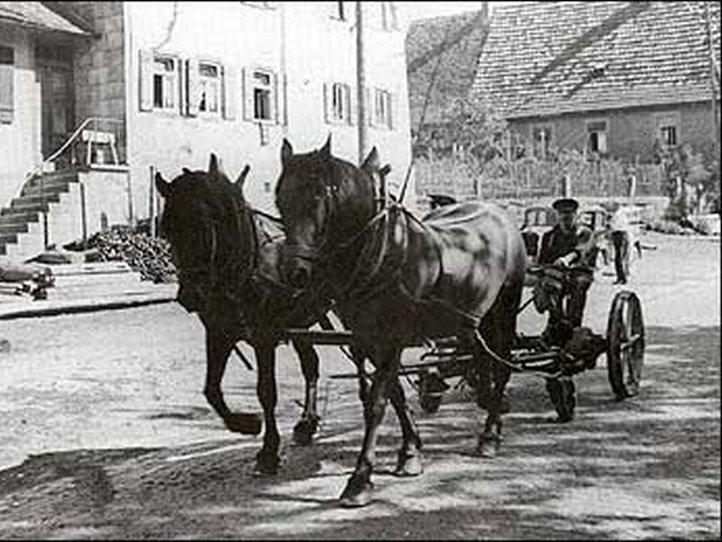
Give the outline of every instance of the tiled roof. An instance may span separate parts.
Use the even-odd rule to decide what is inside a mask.
[[[433,78],[433,85],[424,119],[424,123],[434,123],[442,120],[444,110],[454,98],[467,96],[473,84],[476,71],[476,64],[480,54],[487,28],[481,11],[414,21],[407,35],[406,44],[409,103],[412,129],[416,130],[422,112],[426,94]]]
[[[53,11],[39,2],[11,1],[13,2],[0,2],[0,22],[15,24],[36,29],[56,31],[78,35],[85,35],[89,33]]]
[[[708,51],[703,2],[606,2],[540,2],[506,5],[498,7],[491,21],[489,35],[480,57],[473,91],[487,98],[501,110],[507,118],[554,115],[567,112],[596,110],[702,101],[710,99]],[[716,2],[708,2],[712,23],[713,43],[719,70],[720,48],[720,5]]]

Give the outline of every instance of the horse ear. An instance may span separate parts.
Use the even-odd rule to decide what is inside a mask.
[[[325,159],[330,158],[331,154],[331,135],[330,132],[326,142],[322,148],[321,149],[321,154]]]
[[[158,191],[162,197],[166,198],[170,195],[172,186],[171,183],[165,181],[162,176],[160,172],[156,172],[155,177],[155,181],[156,187]]]
[[[182,170],[183,173],[186,174],[190,174],[192,173],[190,169],[186,167],[183,167]]]
[[[240,174],[239,175],[235,183],[235,187],[236,186],[238,190],[242,191],[246,178],[250,170],[250,167],[247,163],[244,167],[244,168]]]
[[[218,159],[215,153],[211,153],[210,158],[208,172],[212,174],[217,174],[219,171]]]
[[[367,156],[362,165],[361,168],[369,172],[379,169],[379,161],[378,152],[376,146],[374,146]]]
[[[281,161],[283,166],[285,166],[290,157],[293,155],[293,149],[289,141],[285,138],[284,138],[281,151]]]

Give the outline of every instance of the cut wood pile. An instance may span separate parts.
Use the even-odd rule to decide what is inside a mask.
[[[156,283],[167,283],[177,281],[176,269],[172,262],[169,243],[163,239],[151,236],[144,232],[133,231],[129,228],[114,228],[109,231],[96,233],[85,242],[79,242],[64,246],[71,251],[83,251],[85,255],[84,260],[88,262],[99,262],[122,261],[128,264],[133,271],[139,272],[143,280],[150,280]]]
[[[95,234],[88,240],[87,248],[95,249],[89,256],[88,261],[124,261],[135,271],[140,272],[142,280],[150,280],[156,283],[165,283],[177,281],[176,269],[172,262],[169,243],[163,239],[151,236],[145,233],[134,232],[129,230],[113,230]]]

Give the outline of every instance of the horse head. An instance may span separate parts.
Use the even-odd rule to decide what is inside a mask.
[[[250,168],[246,166],[236,182],[232,183],[221,169],[215,154],[211,154],[208,171],[183,168],[181,174],[169,182],[157,171],[155,178],[156,188],[165,201],[160,223],[160,234],[170,242],[172,256],[179,273],[178,302],[190,312],[203,310],[211,296],[218,293],[219,280],[224,280],[223,270],[239,252],[248,252],[251,232],[247,231],[243,217],[247,210],[243,194],[243,184]]]
[[[307,287],[313,271],[317,263],[327,257],[330,248],[342,242],[364,227],[374,212],[374,180],[371,173],[373,167],[370,163],[365,170],[332,155],[330,135],[324,146],[317,150],[302,154],[294,154],[291,144],[284,139],[281,154],[282,169],[276,190],[276,203],[286,230],[287,242],[284,249],[283,274],[293,287],[302,288]]]

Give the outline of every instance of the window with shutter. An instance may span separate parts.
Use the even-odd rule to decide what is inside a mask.
[[[13,122],[14,114],[14,49],[7,47],[0,47],[0,123],[4,123],[8,124]]]
[[[179,100],[178,91],[177,63],[175,58],[169,57],[155,56],[153,66],[153,107],[156,109],[173,111],[177,108]]]
[[[246,120],[266,122],[280,122],[277,118],[277,111],[278,103],[277,99],[278,85],[276,74],[269,70],[261,69],[244,69],[244,117]]]
[[[221,70],[219,65],[205,62],[201,62],[198,66],[198,109],[199,113],[214,116],[220,116],[221,86]]]
[[[334,83],[331,85],[330,98],[330,121],[334,123],[340,123],[351,124],[351,107],[350,86],[343,83]]]

